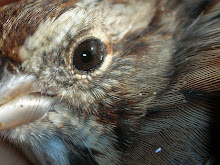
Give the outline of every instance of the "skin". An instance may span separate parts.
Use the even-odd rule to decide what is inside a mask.
[[[29,160],[32,164],[129,164],[202,164],[214,162],[211,132],[213,128],[219,95],[220,77],[219,42],[220,38],[219,33],[219,1],[210,2],[204,1],[183,2],[172,0],[156,1],[152,0],[134,1],[114,0],[95,2],[97,1],[78,1],[74,0],[60,1],[28,0],[0,8],[0,61],[2,82],[5,77],[10,79],[15,77],[14,81],[21,85],[13,85],[5,94],[0,96],[2,114],[0,114],[1,123],[0,134],[2,147],[6,143],[22,154],[21,159]],[[78,45],[84,41],[98,39],[103,49],[103,59],[100,64],[88,71],[83,71],[75,67],[73,57]],[[15,98],[24,98],[24,105],[19,107]],[[23,108],[20,116],[13,114]],[[30,104],[29,97],[33,97],[34,104]],[[192,9],[187,5],[192,3],[196,7]],[[2,108],[7,105],[10,113]],[[18,80],[19,76],[23,78],[21,84]],[[3,85],[0,92],[7,87]]]

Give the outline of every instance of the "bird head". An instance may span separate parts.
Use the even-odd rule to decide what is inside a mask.
[[[207,87],[196,84],[202,80],[192,81],[203,73],[204,65],[199,63],[195,73],[193,64],[200,55],[191,57],[191,48],[186,41],[198,26],[191,25],[186,12],[187,6],[176,1],[134,1],[114,0],[104,1],[74,0],[42,1],[26,0],[0,8],[0,106],[0,135],[4,141],[13,146],[23,153],[33,164],[119,164],[144,159],[144,162],[154,162],[157,158],[162,161],[173,162],[192,160],[197,161],[206,160],[209,155],[206,151],[201,152],[209,141],[195,136],[199,135],[206,137],[210,119],[208,105],[203,108],[196,107],[194,102],[187,99],[198,94],[200,89],[208,93],[217,88]],[[176,139],[159,155],[154,150],[167,146],[167,141],[171,141]],[[210,71],[210,77],[217,80],[217,74]],[[188,25],[192,26],[186,33],[183,29]],[[190,64],[188,68],[181,71],[186,64]],[[199,26],[205,18],[198,21]],[[206,94],[204,103],[208,102]],[[196,139],[199,144],[193,144]],[[171,158],[171,154],[177,154]],[[203,139],[206,144],[201,143]],[[192,156],[186,159],[187,155]],[[186,18],[182,18],[185,13]],[[208,80],[208,75],[204,78]],[[182,150],[185,154],[181,155]],[[152,160],[148,160],[150,156]]]

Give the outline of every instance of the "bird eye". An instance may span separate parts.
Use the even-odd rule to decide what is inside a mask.
[[[77,46],[74,52],[73,59],[73,64],[77,69],[85,71],[90,71],[94,69],[102,63],[103,57],[105,53],[105,48],[101,41],[96,39],[92,39],[84,41]]]

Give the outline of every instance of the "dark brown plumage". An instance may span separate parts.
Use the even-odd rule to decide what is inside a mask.
[[[96,0],[26,0],[0,8],[0,105],[0,143],[14,148],[33,164],[104,164],[138,164],[214,164],[216,156],[214,151],[218,148],[219,128],[217,122],[219,114],[218,109],[220,82],[220,3],[216,0],[179,1],[175,0],[104,0],[100,1]]]

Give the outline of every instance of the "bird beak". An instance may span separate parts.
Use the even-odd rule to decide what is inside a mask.
[[[35,92],[34,88],[34,84],[36,84],[36,80],[34,76],[29,75],[25,74],[12,64],[12,63],[4,61],[0,62],[0,131],[11,129],[31,122],[41,118],[46,115],[50,108],[52,103],[46,96],[42,96],[39,92]]]

